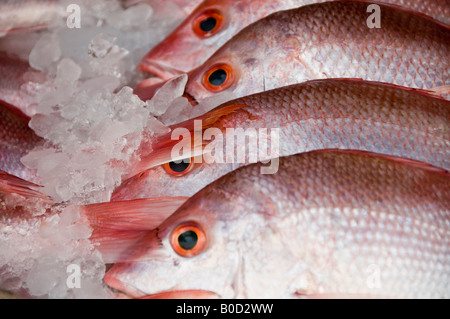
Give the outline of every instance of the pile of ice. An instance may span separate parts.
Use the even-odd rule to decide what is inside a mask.
[[[146,102],[147,107],[152,115],[158,118],[159,121],[166,125],[172,125],[194,117],[199,116],[211,110],[217,106],[230,100],[236,97],[230,92],[222,92],[202,100],[194,108],[186,98],[182,96],[188,79],[187,74],[182,74],[170,80],[166,83],[158,90],[156,92],[152,99]]]
[[[0,199],[3,213],[14,212],[9,219],[3,220],[0,230],[0,289],[23,297],[46,298],[109,298],[113,296],[102,281],[105,270],[105,266],[100,254],[88,239],[91,233],[90,227],[83,221],[77,206],[61,207],[52,207],[49,201],[33,198],[27,200],[18,195],[11,195]]]
[[[224,93],[205,100],[194,108],[186,98],[182,97],[187,79],[186,73],[167,82],[155,95],[153,99],[145,102],[141,101],[128,84],[130,80],[126,59],[129,52],[116,44],[117,36],[101,33],[94,37],[89,44],[85,59],[77,63],[72,59],[60,56],[59,43],[52,35],[45,35],[37,42],[30,55],[30,64],[51,73],[51,68],[55,64],[55,75],[42,91],[37,108],[37,114],[30,120],[30,127],[40,136],[46,139],[46,146],[35,149],[22,159],[25,165],[37,170],[44,192],[56,201],[82,204],[109,201],[111,193],[122,181],[122,177],[127,174],[140,158],[143,143],[147,154],[151,149],[151,138],[171,131],[167,126],[204,113],[221,103],[231,99],[230,94]]]
[[[58,202],[67,202],[84,204],[109,200],[112,190],[120,183],[122,174],[137,160],[136,152],[146,132],[152,134],[155,129],[164,132],[165,127],[152,117],[142,101],[132,93],[132,86],[142,76],[135,70],[142,54],[135,53],[150,47],[158,42],[166,32],[159,28],[153,33],[151,19],[152,11],[150,7],[144,4],[135,6],[125,10],[117,2],[93,1],[89,6],[96,9],[83,18],[84,26],[79,29],[72,29],[62,26],[43,33],[29,53],[29,62],[32,67],[49,75],[50,80],[43,85],[38,97],[37,113],[30,122],[30,127],[40,136],[46,140],[45,146],[34,150],[22,160],[27,166],[37,169],[44,192]],[[97,8],[92,3],[98,3]]]
[[[29,64],[49,76],[47,82],[39,84],[36,113],[31,119],[30,126],[45,142],[22,159],[27,166],[37,169],[42,187],[41,191],[54,199],[51,209],[39,202],[28,203],[22,216],[11,219],[11,226],[0,225],[0,290],[6,290],[26,296],[45,298],[105,298],[110,296],[102,281],[105,270],[101,255],[88,240],[91,230],[80,217],[76,204],[80,205],[108,201],[112,192],[122,181],[123,177],[145,152],[150,152],[152,139],[160,134],[170,132],[169,125],[203,113],[232,97],[225,94],[206,100],[194,109],[182,95],[188,76],[182,75],[166,83],[150,101],[143,102],[134,94],[132,89],[143,76],[135,69],[140,59],[172,29],[177,18],[177,11],[171,8],[172,17],[154,17],[151,8],[144,3],[124,10],[119,1],[89,0],[71,1],[69,3],[79,3],[83,12],[80,29],[70,29],[63,23],[53,26],[49,30],[17,36],[3,40],[2,45],[23,56],[28,50]],[[81,287],[75,290],[68,285],[69,265],[77,265],[81,271]],[[23,203],[23,198],[16,198],[16,203]]]

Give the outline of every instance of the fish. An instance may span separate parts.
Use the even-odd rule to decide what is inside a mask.
[[[364,81],[356,79],[323,79],[309,81],[259,93],[229,101],[198,117],[170,126],[171,133],[156,139],[152,145],[153,151],[147,156],[143,156],[138,164],[120,186],[115,189],[111,197],[112,201],[168,196],[191,196],[208,184],[240,166],[249,164],[252,154],[260,159],[267,159],[273,155],[285,156],[297,153],[328,148],[364,150],[418,160],[449,170],[450,166],[450,101],[429,94],[422,90],[412,89],[379,82]],[[229,137],[235,135],[245,137],[253,129],[259,132],[265,128],[269,137],[275,127],[279,129],[279,152],[266,151],[267,157],[256,156],[259,151],[251,148],[251,144],[238,145],[247,156],[245,161],[207,161],[205,157],[199,156],[200,162],[191,157],[186,163],[176,164],[176,160],[188,158],[177,158],[171,153],[175,146],[184,141],[176,134],[172,137],[172,132],[184,128],[190,130],[193,141],[195,135],[194,128],[195,121],[202,121],[201,134],[204,143],[208,145],[212,143],[205,133],[209,127],[222,131],[225,148]],[[227,132],[228,128],[242,129],[241,133]],[[206,145],[201,149],[206,155]]]
[[[28,61],[25,61],[14,55],[4,52],[0,52],[0,76],[2,80],[0,83],[0,100],[1,100],[17,108],[29,117],[31,117],[36,114],[36,109],[38,102],[37,96],[41,87],[46,86],[47,75],[43,72],[35,70],[29,65]]]
[[[449,292],[447,283],[450,275],[450,180],[448,172],[421,162],[367,152],[338,150],[320,150],[280,158],[280,170],[275,174],[260,174],[261,163],[244,166],[211,183],[188,200],[160,225],[129,250],[128,261],[114,264],[104,276],[104,281],[111,287],[133,298],[163,294],[169,299],[171,291],[201,291],[226,298],[449,298]]]
[[[181,73],[186,73],[198,67],[203,63],[216,51],[242,29],[274,12],[291,9],[311,4],[325,2],[318,0],[299,0],[279,1],[245,0],[220,1],[215,0],[205,0],[195,9],[183,23],[179,26],[164,40],[144,56],[139,66],[139,70],[153,74],[163,80],[167,80]],[[403,0],[385,0],[376,2],[395,5],[428,15],[446,24],[450,24],[450,2],[439,0],[422,1],[418,0],[407,1]],[[373,0],[368,2],[372,4]]]
[[[291,84],[300,83],[308,80],[328,78],[360,78],[365,80],[378,81],[416,88],[449,92],[450,84],[450,68],[448,56],[450,56],[450,27],[422,15],[396,7],[379,4],[381,20],[380,28],[370,28],[367,21],[371,13],[367,13],[367,3],[355,1],[334,1],[310,5],[274,13],[246,27],[216,51],[207,61],[197,68],[188,72],[188,81],[186,85],[185,95],[195,102],[222,92],[231,92],[235,97],[239,97]],[[142,100],[147,100],[153,96],[151,87],[138,85],[135,90]]]
[[[28,168],[21,162],[21,158],[43,141],[41,137],[37,136],[34,132],[28,125],[30,118],[18,109],[11,105],[0,100],[0,170],[24,179],[31,181],[38,181],[37,171]]]
[[[57,18],[67,16],[66,8],[63,1],[57,0],[23,0],[19,1],[15,0],[2,0],[0,4],[0,37],[11,32],[45,29],[48,23]]]

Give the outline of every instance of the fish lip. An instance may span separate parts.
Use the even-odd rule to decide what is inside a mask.
[[[184,71],[178,70],[170,66],[164,64],[158,61],[153,60],[149,59],[144,59],[146,60],[142,60],[138,67],[140,69],[139,70],[153,74],[163,80],[168,80],[178,75],[185,73]]]
[[[138,289],[125,284],[120,280],[106,274],[104,280],[107,285],[117,298],[124,299],[185,299],[183,293],[188,292],[193,290],[166,290],[149,294],[147,294]],[[206,295],[212,297],[220,298],[220,295],[211,291],[205,290],[195,290],[200,293],[204,293],[196,297],[192,297],[189,299],[204,299]]]
[[[195,97],[186,90],[185,90],[182,96],[186,98],[193,107],[199,104],[199,103]]]
[[[116,278],[108,272],[105,275],[103,280],[110,289],[112,291],[117,295],[123,295],[127,297],[135,299],[135,298],[139,298],[145,296],[146,294],[138,289],[137,289],[125,284],[120,280]]]

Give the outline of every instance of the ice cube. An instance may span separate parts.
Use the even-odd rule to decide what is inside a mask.
[[[111,14],[107,19],[107,23],[111,25],[115,25],[121,30],[138,29],[143,26],[148,26],[151,17],[154,10],[149,6],[145,4],[140,4],[128,8],[124,11],[117,11]]]
[[[58,42],[53,34],[44,33],[38,41],[31,51],[29,57],[29,62],[32,67],[38,70],[43,71],[47,71],[51,64],[59,59],[61,55],[61,50]]]
[[[185,120],[190,118],[193,111],[193,107],[185,97],[179,97],[172,101],[167,110],[163,115],[159,117],[159,120],[166,125],[171,125]]]
[[[187,78],[187,74],[182,74],[178,76],[171,79],[160,88],[156,92],[154,96],[151,100],[147,101],[147,106],[151,113],[155,116],[160,116],[166,112],[170,105],[176,98],[181,97],[184,92],[188,77]]]
[[[59,216],[60,218],[59,225],[62,226],[67,226],[72,224],[79,220],[81,215],[80,206],[76,205],[70,205],[63,209],[63,210]]]
[[[44,296],[55,287],[58,281],[61,277],[61,271],[54,266],[52,260],[48,260],[51,258],[46,257],[42,257],[30,270],[26,279],[26,286],[31,294],[35,296]]]
[[[112,49],[117,39],[117,37],[113,35],[101,33],[94,37],[89,45],[88,49],[88,53],[94,57],[99,58],[104,58]]]
[[[58,88],[63,88],[68,86],[72,87],[79,78],[81,74],[81,69],[79,65],[75,63],[72,59],[68,58],[64,58],[58,63],[56,76],[55,83]]]

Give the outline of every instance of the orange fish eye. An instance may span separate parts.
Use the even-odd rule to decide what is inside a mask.
[[[232,85],[234,78],[234,74],[232,69],[229,65],[225,64],[219,64],[214,66],[206,72],[203,76],[202,83],[205,88],[211,91],[216,91],[216,92],[224,90],[228,88]]]
[[[204,249],[206,245],[206,236],[203,230],[196,224],[192,222],[188,222],[180,225],[173,231],[170,237],[170,241],[171,245],[175,252],[181,256],[186,257],[192,257],[197,255],[201,253]]]
[[[213,35],[217,33],[222,28],[223,24],[223,16],[220,11],[211,9],[203,12],[198,17],[194,19],[193,24],[193,29],[196,34],[201,37],[208,37]]]
[[[177,176],[178,177],[186,175],[192,169],[193,165],[193,161],[190,159],[183,159],[185,160],[177,161],[173,161],[163,164],[163,167],[167,173],[173,176]]]

